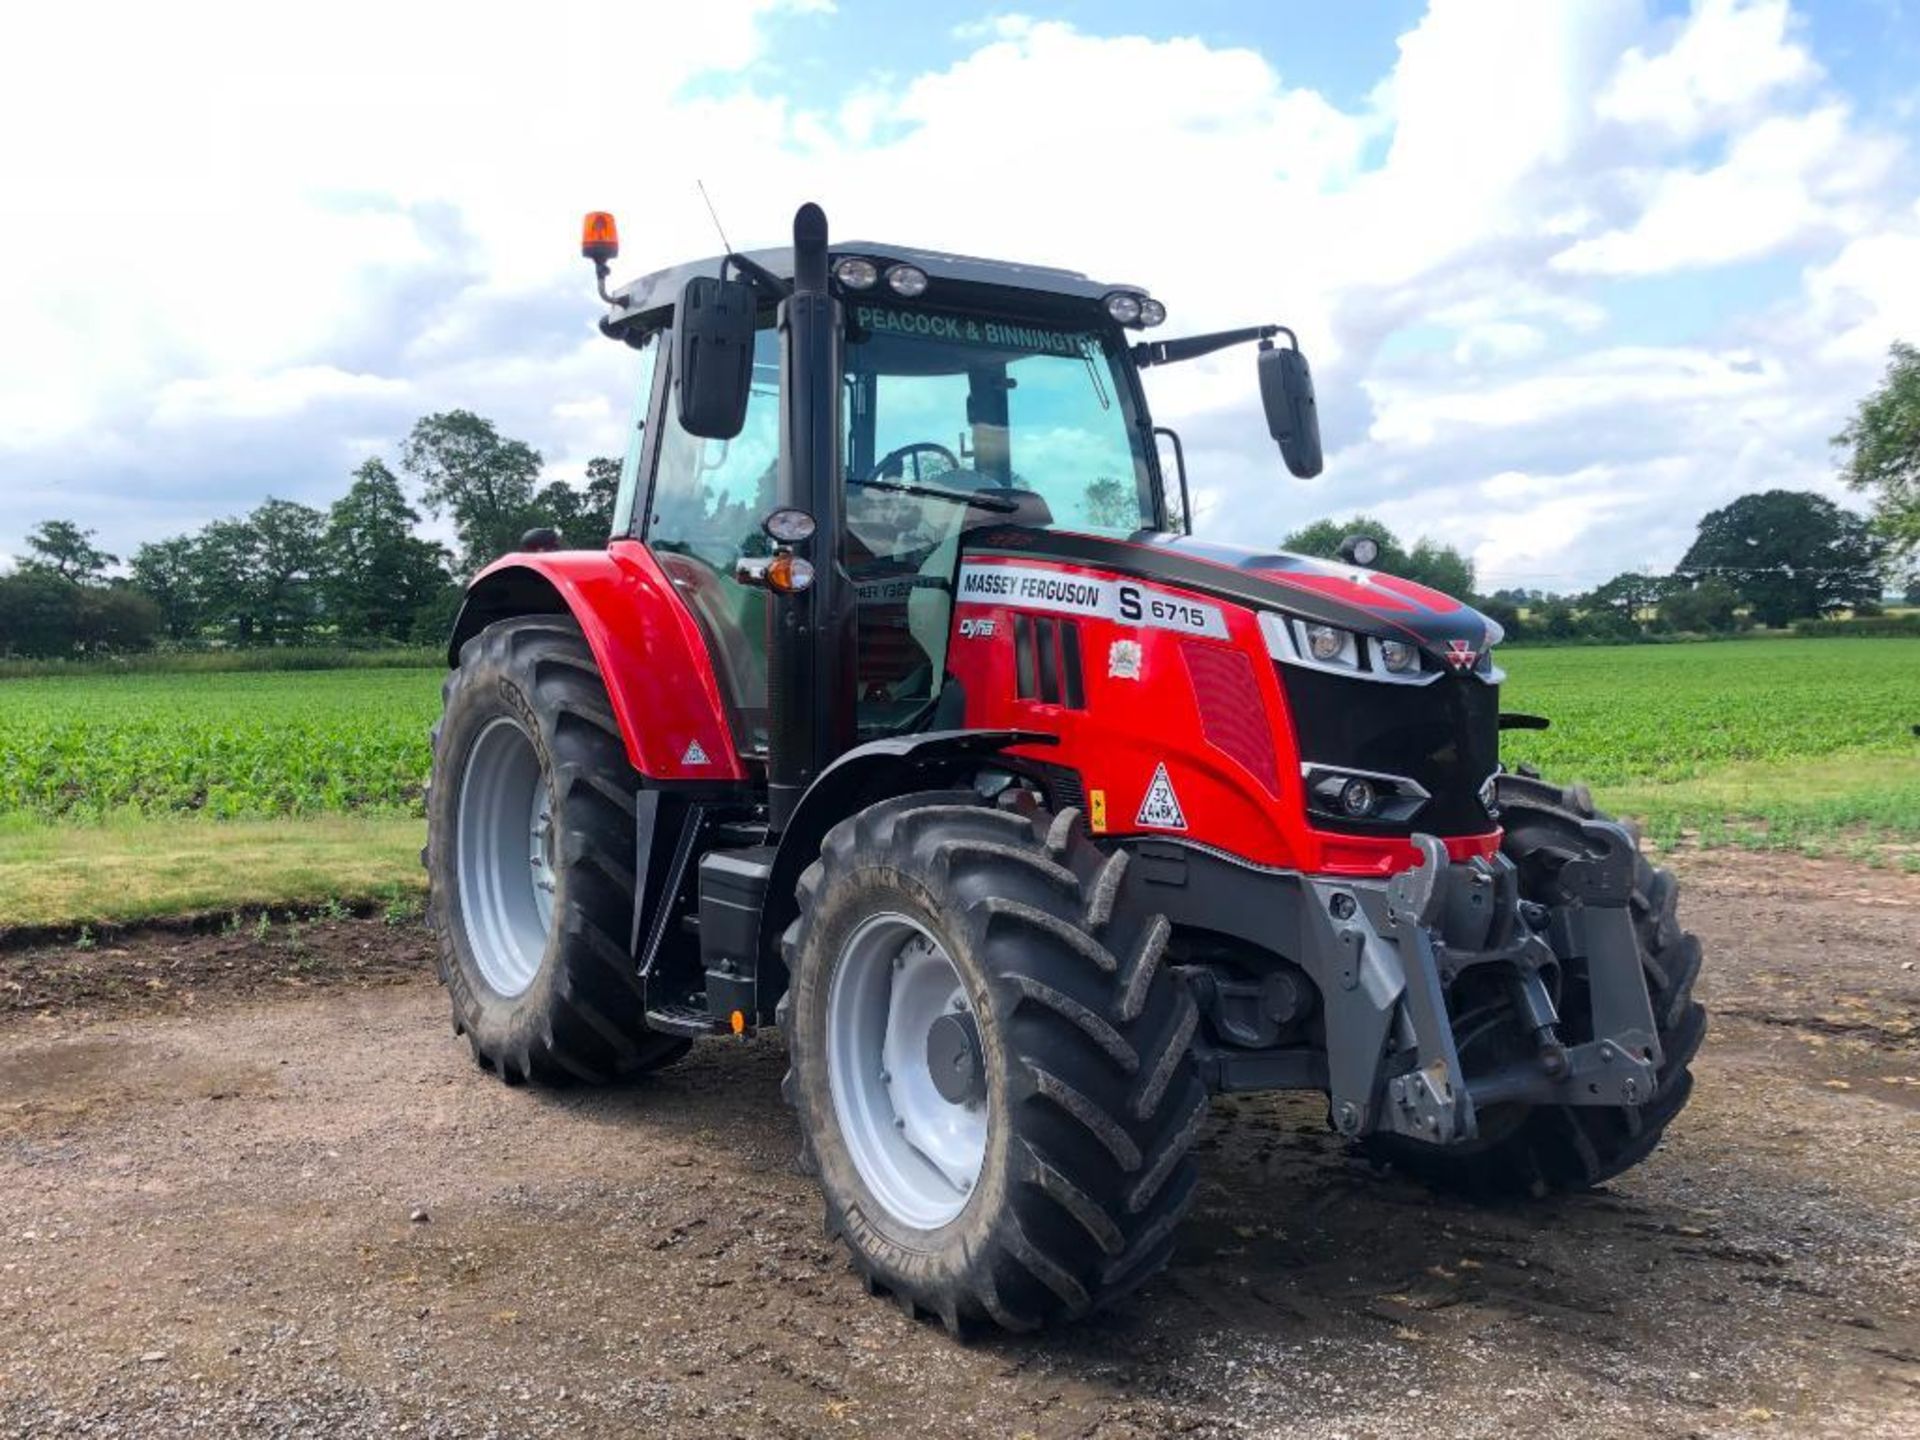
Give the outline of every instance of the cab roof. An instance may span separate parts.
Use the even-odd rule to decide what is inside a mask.
[[[911,263],[929,275],[928,302],[937,303],[937,291],[945,284],[960,284],[1039,293],[1066,299],[1098,300],[1118,289],[1146,294],[1142,286],[1098,282],[1078,271],[924,250],[902,245],[855,240],[832,245],[828,267],[843,258],[858,256],[874,260],[883,271],[889,263]],[[619,304],[608,321],[623,324],[637,320],[649,326],[663,322],[688,278],[719,275],[726,256],[714,256],[650,273],[610,292]],[[783,280],[793,280],[793,249],[785,247],[741,252],[743,256]]]

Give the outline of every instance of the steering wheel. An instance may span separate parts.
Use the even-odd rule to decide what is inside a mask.
[[[944,458],[951,470],[958,471],[962,468],[959,458],[955,453],[937,442],[919,441],[900,446],[888,452],[873,469],[868,478],[872,479],[881,477],[898,468],[896,473],[904,473],[905,460],[920,453],[931,453]],[[916,482],[921,479],[919,467],[916,463],[913,477]]]

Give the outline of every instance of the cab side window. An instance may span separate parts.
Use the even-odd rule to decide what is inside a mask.
[[[657,333],[648,337],[639,353],[636,380],[630,412],[630,424],[609,533],[615,536],[631,535],[634,530],[636,496],[639,489],[640,471],[661,342]]]
[[[768,598],[765,590],[739,585],[733,577],[736,560],[769,550],[760,523],[775,504],[778,471],[780,412],[778,335],[769,325],[756,335],[750,398],[741,434],[727,441],[691,436],[679,426],[671,392],[663,408],[646,540],[705,633],[716,668],[734,710],[736,736],[747,753],[764,752],[766,741],[766,649]]]

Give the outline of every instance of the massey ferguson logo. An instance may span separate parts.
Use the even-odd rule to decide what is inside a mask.
[[[1478,653],[1469,642],[1463,639],[1449,640],[1445,658],[1449,666],[1456,671],[1467,671],[1472,669],[1478,658]]]

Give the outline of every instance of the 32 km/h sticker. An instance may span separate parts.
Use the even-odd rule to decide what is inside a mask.
[[[1165,763],[1160,762],[1136,816],[1136,825],[1166,829],[1186,830],[1188,826],[1182,809],[1176,795]]]
[[[1090,577],[1049,567],[1029,565],[968,563],[961,568],[956,599],[959,603],[992,604],[1096,617],[1121,624],[1150,627],[1219,639],[1229,638],[1224,615],[1217,606],[1189,599],[1135,581]]]

